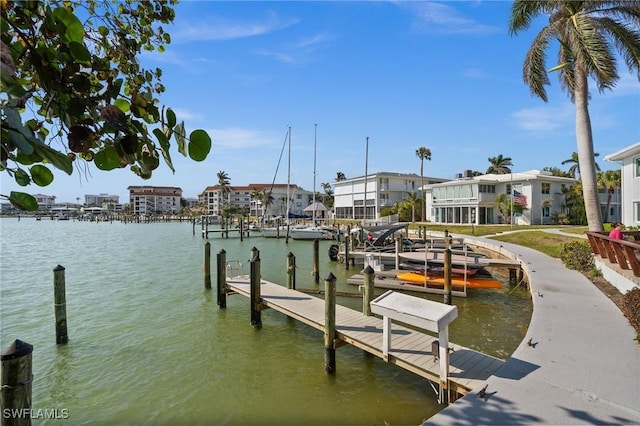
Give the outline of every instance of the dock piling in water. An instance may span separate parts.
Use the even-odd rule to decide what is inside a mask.
[[[312,272],[314,276],[314,283],[318,286],[320,278],[319,263],[319,241],[316,237],[313,242],[313,268]]]
[[[290,251],[287,257],[287,288],[295,290],[296,288],[296,260],[295,255]]]
[[[251,316],[251,325],[257,328],[261,328],[262,324],[261,317],[261,299],[260,286],[261,282],[260,261],[259,253],[258,249],[254,247],[252,250],[252,257],[250,261],[250,270]]]
[[[226,251],[222,248],[217,255],[217,303],[220,308],[226,308]]]
[[[374,297],[375,279],[375,272],[373,268],[369,265],[367,265],[363,272],[364,272],[364,286],[363,309],[363,314],[367,316],[371,316],[372,314],[370,304]]]
[[[55,318],[56,340],[56,344],[64,344],[68,342],[66,310],[65,279],[65,267],[58,265],[53,269],[54,275],[54,302]]]
[[[324,357],[325,371],[329,374],[334,374],[336,370],[335,345],[334,343],[336,336],[336,278],[331,272],[325,280],[325,318],[324,341]]]
[[[31,426],[31,416],[23,413],[29,413],[31,409],[32,393],[32,383],[33,379],[32,370],[32,358],[33,346],[20,340],[15,340],[0,354],[1,376],[1,380],[0,407],[2,407],[2,412],[0,424],[3,426]],[[19,413],[23,415],[12,415],[12,413]]]
[[[210,257],[211,247],[210,242],[207,241],[204,246],[204,286],[206,290],[211,290],[211,270],[210,272],[211,266]]]

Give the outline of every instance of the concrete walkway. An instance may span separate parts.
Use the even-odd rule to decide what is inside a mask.
[[[534,307],[531,321],[525,339],[498,372],[486,381],[487,388],[484,395],[478,395],[482,387],[462,398],[426,421],[424,425],[477,425],[481,424],[500,425],[533,424],[558,425],[593,424],[629,424],[640,425],[640,349],[634,340],[636,333],[617,307],[599,289],[580,273],[566,269],[560,261],[535,250],[520,246],[488,239],[464,237],[469,241],[477,241],[486,246],[492,245],[520,260],[528,275]]]

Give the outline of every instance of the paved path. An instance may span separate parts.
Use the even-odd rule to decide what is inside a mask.
[[[587,424],[629,424],[640,425],[640,349],[634,342],[636,333],[617,307],[594,285],[580,273],[565,268],[560,261],[537,251],[508,243],[498,242],[507,250],[521,260],[529,277],[534,307],[531,321],[525,338],[503,367],[486,381],[487,388],[484,397],[477,395],[482,386],[426,421],[425,425],[453,424],[458,425],[498,424],[503,425],[528,424],[564,425]],[[490,239],[465,237],[490,243]]]

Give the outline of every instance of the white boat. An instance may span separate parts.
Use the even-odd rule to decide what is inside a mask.
[[[291,238],[295,240],[304,240],[327,239],[333,239],[333,234],[330,228],[325,227],[321,226],[310,226],[308,227],[301,227],[291,228],[290,231]]]
[[[261,229],[261,233],[263,237],[267,238],[271,238],[286,237],[287,231],[287,227],[285,226],[280,226],[278,227],[264,227]]]

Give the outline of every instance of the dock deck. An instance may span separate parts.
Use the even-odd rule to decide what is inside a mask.
[[[432,343],[437,342],[437,337],[394,323],[391,332],[392,338],[388,361],[433,382],[439,383],[439,365],[437,359],[432,352]],[[276,310],[319,330],[324,330],[325,322],[325,304],[324,300],[262,279],[260,292],[263,305]],[[450,342],[449,390],[463,396],[479,386],[499,369],[504,364],[502,360]],[[374,316],[367,316],[358,311],[342,306],[336,305],[336,321],[337,339],[383,359],[383,320]],[[248,275],[227,279],[227,289],[250,298],[250,279]]]

